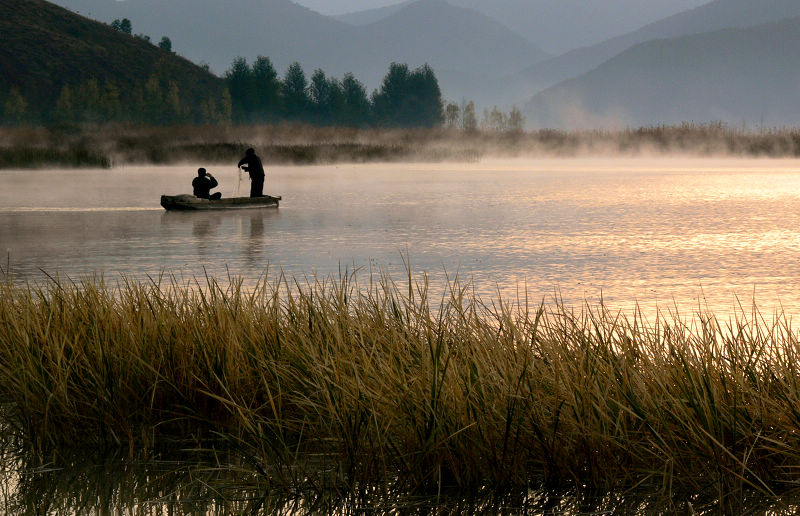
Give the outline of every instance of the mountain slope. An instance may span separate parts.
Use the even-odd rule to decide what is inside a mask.
[[[794,125],[800,117],[800,52],[800,17],[744,29],[728,29],[678,38],[652,41],[635,46],[580,77],[565,81],[536,95],[524,109],[530,124],[534,126],[565,127],[600,127],[632,125],[672,124],[684,121],[722,121],[733,123],[765,124],[769,126]]]
[[[559,54],[575,48],[593,44],[639,28],[646,24],[700,5],[709,0],[676,0],[664,1],[616,0],[589,1],[581,0],[450,0],[455,5],[474,9],[495,19],[519,33],[550,53]]]
[[[157,39],[164,35],[170,37],[177,52],[199,62],[208,62],[217,73],[225,72],[235,56],[244,56],[251,61],[258,55],[268,56],[281,74],[292,61],[299,61],[308,74],[316,68],[321,68],[330,75],[340,76],[351,71],[371,89],[378,86],[391,61],[407,62],[413,68],[429,62],[442,81],[445,96],[460,99],[468,86],[459,79],[465,77],[497,77],[547,56],[526,40],[501,24],[475,11],[454,7],[441,0],[421,0],[405,6],[384,19],[362,26],[354,26],[329,18],[285,0],[124,0],[55,0],[61,4],[105,21],[126,17],[131,20],[134,32],[143,32]]]
[[[396,13],[407,5],[411,4],[415,0],[409,0],[404,2],[387,6],[352,12],[334,16],[333,17],[338,20],[351,25],[365,25],[382,20]]]
[[[215,93],[220,94],[224,86],[222,81],[197,65],[142,40],[122,33],[105,25],[80,16],[43,0],[3,0],[0,4],[0,32],[3,36],[3,43],[0,47],[0,89],[18,88],[33,106],[48,104],[57,96],[64,84],[74,85],[93,78],[101,82],[110,81],[123,89],[142,82],[156,72],[167,74],[176,81],[184,98],[199,100]]]
[[[523,63],[540,60],[548,56],[532,44],[495,20],[470,9],[455,7],[443,0],[420,0],[404,7],[390,16],[362,28],[371,35],[370,39],[382,41],[385,56],[392,60],[408,60],[415,63],[427,62],[437,69],[458,71],[490,76],[499,73],[507,73],[518,68]]]
[[[606,41],[599,44],[574,50],[562,55],[536,64],[513,77],[508,78],[507,83],[513,84],[516,89],[505,93],[511,96],[522,96],[545,88],[571,77],[575,77],[592,69],[614,56],[636,44],[655,39],[672,38],[712,31],[725,28],[743,28],[769,22],[773,22],[800,15],[800,3],[796,0],[763,0],[756,2],[749,0],[716,0],[710,3],[650,24],[635,31]]]
[[[258,55],[268,55],[279,70],[285,70],[292,61],[300,60],[306,68],[325,67],[346,68],[346,63],[337,47],[344,49],[356,48],[359,39],[353,34],[350,26],[319,14],[287,0],[160,0],[54,0],[59,4],[101,21],[109,22],[115,19],[127,18],[131,20],[134,32],[147,34],[157,39],[166,34],[172,41],[174,50],[194,61],[209,63],[214,71],[221,74],[228,68],[235,57],[244,56],[252,60]]]
[[[605,0],[601,2],[588,2],[583,0],[448,0],[452,5],[472,9],[498,21],[550,53],[559,54],[575,48],[594,44],[612,37],[637,29],[646,24],[702,4],[709,0],[672,0],[668,2],[643,2],[639,0]],[[363,25],[383,19],[393,14],[411,2],[407,2],[334,16],[339,20],[354,25]]]

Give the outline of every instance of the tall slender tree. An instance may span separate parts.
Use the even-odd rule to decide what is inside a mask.
[[[346,73],[342,81],[342,90],[344,105],[340,124],[351,127],[360,127],[368,125],[372,123],[372,117],[371,106],[367,94],[365,86],[355,78],[352,73]]]
[[[233,62],[230,69],[225,73],[225,77],[232,100],[232,106],[233,120],[237,122],[249,122],[257,104],[257,97],[255,77],[245,58],[241,57],[236,57]]]
[[[373,94],[373,105],[376,121],[380,125],[395,127],[431,127],[441,124],[443,120],[443,102],[438,82],[432,69],[427,65],[410,72],[406,64],[392,63],[388,72],[383,81],[380,89]]]
[[[163,37],[162,37],[158,44],[158,47],[168,52],[172,52],[172,43],[169,37],[165,36]]]
[[[297,120],[307,120],[309,112],[310,103],[308,82],[304,72],[299,63],[293,62],[289,67],[284,77],[282,88],[284,103],[285,115],[288,119]]]
[[[442,94],[435,73],[429,65],[425,65],[413,71],[409,77],[408,94],[407,102],[411,111],[409,115],[415,126],[433,127],[441,124],[444,119]]]
[[[278,75],[269,58],[262,56],[258,56],[252,67],[252,71],[254,86],[254,109],[256,118],[261,121],[274,121],[279,118],[281,111],[281,84],[278,78]]]
[[[18,88],[12,88],[9,93],[4,106],[4,111],[7,118],[18,123],[25,120],[27,113],[28,103],[20,92]]]
[[[405,100],[407,95],[408,80],[410,73],[407,65],[394,62],[390,64],[389,70],[383,80],[380,89],[373,93],[372,100],[373,108],[376,121],[379,125],[394,126],[408,126],[412,125],[408,117]]]

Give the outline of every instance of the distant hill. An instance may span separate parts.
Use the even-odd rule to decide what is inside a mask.
[[[658,40],[637,45],[578,78],[565,81],[536,95],[524,109],[530,125],[562,128],[628,126],[678,123],[684,121],[722,121],[732,123],[764,124],[768,126],[795,125],[800,118],[800,27],[800,16],[782,21],[745,29],[727,29],[679,38]]]
[[[416,0],[410,0],[383,7],[376,8],[352,12],[332,17],[338,20],[353,25],[365,25],[382,20],[394,14],[406,6],[414,2]]]
[[[215,73],[222,74],[228,69],[235,57],[242,56],[251,61],[258,55],[268,56],[281,73],[294,61],[299,61],[309,70],[320,67],[331,73],[348,70],[347,50],[359,47],[359,39],[350,26],[327,17],[287,0],[54,0],[58,4],[97,20],[109,22],[115,19],[127,18],[131,20],[134,33],[145,33],[157,39],[165,35],[171,38],[174,51],[198,63],[208,63]]]
[[[455,5],[475,9],[495,19],[524,36],[535,44],[551,54],[560,54],[573,49],[594,44],[639,28],[649,23],[703,4],[710,0],[587,0],[450,0]]]
[[[371,89],[376,88],[385,74],[391,61],[406,62],[413,68],[428,63],[435,69],[445,96],[457,99],[472,92],[471,85],[463,82],[464,76],[478,80],[496,79],[548,56],[524,38],[499,23],[476,11],[452,6],[442,0],[419,0],[394,11],[391,15],[366,25],[355,26],[324,16],[286,0],[124,0],[55,0],[60,4],[103,21],[126,17],[132,21],[134,32],[143,32],[157,39],[164,35],[171,37],[174,50],[197,62],[206,62],[219,74],[228,69],[234,57],[243,56],[251,61],[258,55],[268,55],[281,75],[292,61],[298,61],[309,74],[316,68],[322,68],[330,75],[340,76],[351,71]]]
[[[538,91],[569,78],[576,77],[598,66],[602,63],[634,45],[655,39],[672,38],[712,31],[725,28],[743,28],[769,22],[773,22],[800,15],[800,0],[716,0],[707,4],[647,25],[638,30],[610,39],[599,44],[577,49],[551,59],[542,61],[505,81],[509,88],[502,94],[511,97],[518,97]]]
[[[363,27],[370,35],[371,40],[381,40],[385,56],[390,60],[409,60],[414,63],[429,62],[435,69],[489,76],[515,70],[523,63],[544,59],[548,56],[525,39],[494,20],[473,10],[453,6],[443,0],[420,0],[407,5],[388,17]]]
[[[539,47],[553,54],[559,54],[576,48],[594,44],[639,28],[646,24],[702,4],[709,0],[677,0],[653,2],[644,2],[640,0],[604,0],[600,2],[589,2],[583,0],[448,0],[452,5],[472,9],[500,22]],[[366,25],[388,17],[414,1],[410,0],[384,7],[370,9],[334,16],[337,20],[354,25]]]
[[[0,95],[5,99],[11,90],[16,90],[23,96],[30,112],[44,114],[55,109],[55,102],[65,85],[70,86],[74,92],[87,85],[96,92],[96,98],[86,100],[97,104],[103,94],[107,94],[107,101],[115,103],[109,109],[124,109],[138,84],[143,97],[145,82],[154,77],[160,82],[151,84],[151,93],[162,95],[160,80],[170,83],[184,106],[199,105],[211,98],[218,101],[225,87],[224,82],[199,66],[143,40],[123,33],[107,25],[90,20],[43,0],[3,0],[0,4],[0,32],[3,36],[3,43],[0,47]],[[105,86],[114,87],[109,91],[103,91]]]

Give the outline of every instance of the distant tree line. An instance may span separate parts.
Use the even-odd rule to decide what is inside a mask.
[[[178,79],[167,73],[157,72],[134,84],[122,85],[109,80],[87,79],[82,82],[62,85],[58,95],[48,105],[38,109],[28,100],[18,88],[11,88],[0,105],[3,123],[10,125],[33,123],[49,124],[53,123],[120,122],[156,125],[169,125],[183,123],[225,123],[231,120],[231,99],[226,89],[220,88],[221,93],[210,92],[198,102],[191,96],[184,95]]]
[[[444,123],[445,115],[441,92],[433,70],[427,65],[411,71],[406,64],[392,63],[379,88],[369,96],[364,85],[351,74],[345,74],[342,80],[327,76],[323,70],[315,70],[309,81],[299,63],[291,64],[281,79],[268,58],[260,56],[250,67],[244,58],[236,58],[224,77],[224,82],[198,100],[198,95],[186,95],[185,80],[165,63],[157,72],[132,84],[90,77],[79,82],[63,84],[57,94],[49,102],[31,101],[19,87],[0,92],[0,107],[4,124],[43,123],[125,122],[158,125],[186,123],[269,123],[294,122],[325,126],[370,127],[434,127]]]
[[[492,110],[484,109],[480,122],[476,114],[474,102],[463,101],[460,105],[449,101],[444,109],[445,126],[451,129],[459,129],[468,133],[473,133],[478,131],[508,133],[520,133],[524,130],[525,120],[520,110],[515,106],[507,113],[500,111],[496,105]]]
[[[375,126],[386,127],[431,127],[439,125],[445,120],[442,97],[436,76],[428,64],[411,71],[406,64],[392,63],[379,88],[368,96],[365,86],[349,72],[340,79],[327,76],[323,70],[317,69],[308,80],[299,62],[291,64],[281,79],[269,59],[260,55],[251,66],[241,57],[234,60],[225,77],[231,95],[233,123],[292,121],[319,125],[359,127]]]

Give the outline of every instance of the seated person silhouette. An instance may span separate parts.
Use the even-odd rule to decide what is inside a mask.
[[[200,198],[212,200],[220,200],[223,195],[219,192],[210,195],[210,190],[218,186],[218,182],[211,174],[207,172],[205,168],[198,168],[198,175],[192,182],[194,196]]]

